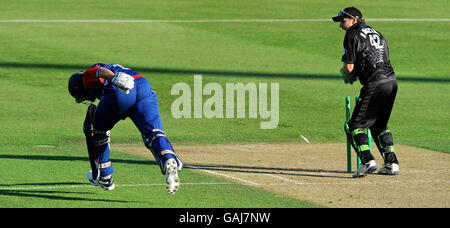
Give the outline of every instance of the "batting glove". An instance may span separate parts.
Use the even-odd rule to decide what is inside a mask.
[[[112,79],[111,82],[115,85],[123,92],[126,94],[129,94],[129,90],[131,90],[134,86],[134,78],[131,76],[125,73],[121,72],[117,72]]]
[[[356,81],[356,76],[353,76],[355,75],[345,73],[345,72],[342,67],[340,70],[340,72],[342,75],[343,81],[344,79],[345,84],[349,84],[347,83],[353,84],[354,81]]]

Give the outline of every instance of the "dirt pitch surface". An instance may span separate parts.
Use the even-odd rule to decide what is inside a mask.
[[[375,207],[379,208],[390,207],[450,207],[450,155],[444,153],[403,145],[396,145],[395,149],[400,163],[400,175],[392,176],[382,175],[374,173],[362,178],[352,178],[350,173],[346,173],[346,144],[304,144],[290,143],[288,144],[242,144],[218,145],[176,146],[177,152],[187,168],[211,175],[219,176],[237,183],[263,189],[295,198],[312,202],[329,207]],[[111,149],[132,154],[147,157],[153,160],[151,153],[144,146],[130,145],[113,145]],[[383,163],[381,156],[376,149],[374,153],[379,168]],[[356,169],[354,154],[353,161],[353,169]]]

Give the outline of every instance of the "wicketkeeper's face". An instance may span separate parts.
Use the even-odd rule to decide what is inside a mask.
[[[356,19],[350,18],[343,18],[340,22],[340,26],[343,30],[347,31],[351,26],[357,23]]]

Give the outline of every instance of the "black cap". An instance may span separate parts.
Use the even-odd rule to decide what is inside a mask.
[[[339,22],[344,18],[349,18],[362,19],[363,17],[361,11],[354,7],[348,7],[343,10],[339,10],[338,16],[332,17],[332,20],[335,22]]]

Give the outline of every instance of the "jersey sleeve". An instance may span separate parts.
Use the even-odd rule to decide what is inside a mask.
[[[94,65],[85,71],[82,79],[84,88],[89,89],[93,89],[98,88],[103,85],[107,85],[107,81],[103,78],[99,78],[98,76],[98,72],[100,68],[104,64],[94,64]]]
[[[347,36],[346,34],[343,44],[344,48],[342,58],[342,62],[352,64],[354,64],[356,60],[356,54],[357,46],[356,48],[357,42],[355,37],[348,34]]]

